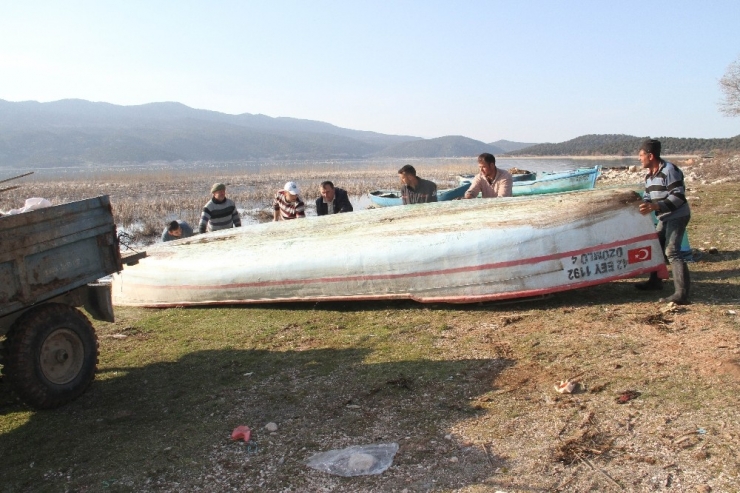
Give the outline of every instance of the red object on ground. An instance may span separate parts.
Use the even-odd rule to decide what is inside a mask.
[[[627,390],[621,393],[616,399],[617,404],[623,404],[640,396],[641,394],[640,392],[632,390]]]
[[[231,435],[232,440],[238,440],[243,438],[244,442],[249,442],[251,435],[251,431],[249,427],[243,425],[236,427],[233,431]]]

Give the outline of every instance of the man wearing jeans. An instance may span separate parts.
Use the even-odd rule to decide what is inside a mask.
[[[671,265],[674,282],[674,294],[666,298],[661,298],[660,302],[673,302],[680,305],[689,304],[690,273],[687,266],[680,254],[681,242],[690,218],[689,204],[686,199],[683,173],[675,165],[660,158],[661,142],[654,139],[646,139],[640,146],[638,156],[642,165],[648,172],[645,178],[645,193],[639,209],[643,215],[655,212],[658,223],[656,228],[663,251]],[[642,290],[662,290],[662,281],[658,278],[657,273],[652,272],[648,281],[637,283],[635,287]]]

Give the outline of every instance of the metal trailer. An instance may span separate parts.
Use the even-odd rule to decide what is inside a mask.
[[[94,319],[112,322],[114,318],[109,284],[97,283],[99,279],[123,269],[109,196],[92,198],[14,215],[0,217],[0,360],[3,378],[26,403],[37,408],[59,407],[83,394],[94,379],[98,361],[98,343],[94,328],[88,319],[77,307],[83,307]]]

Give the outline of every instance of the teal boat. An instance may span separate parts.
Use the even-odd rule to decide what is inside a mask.
[[[384,207],[402,205],[402,199],[399,190],[377,190],[369,193],[369,197],[374,204],[378,206]],[[437,194],[438,201],[447,201],[462,198],[470,186],[471,182],[469,181],[461,181],[459,186],[451,189],[439,190]]]
[[[571,191],[593,189],[600,171],[600,166],[595,166],[591,168],[583,168],[558,172],[543,172],[533,173],[529,172],[525,175],[517,175],[513,183],[512,192],[513,196],[523,196],[567,192]],[[383,207],[401,205],[402,199],[398,190],[378,190],[369,193],[369,197],[374,204]],[[460,185],[453,189],[438,191],[438,201],[452,200],[463,197],[475,175],[462,175],[457,177]]]
[[[518,181],[513,182],[512,192],[513,196],[535,195],[593,189],[600,171],[600,166],[595,166],[591,168],[582,168],[559,172],[538,172],[534,180]]]
[[[537,173],[525,170],[520,170],[516,168],[513,168],[508,171],[512,174],[513,182],[525,181],[529,181],[536,180]],[[457,178],[459,183],[463,183],[466,181],[472,182],[476,175],[474,174],[467,174],[465,175],[459,175]]]
[[[554,172],[541,172],[533,173],[529,172],[525,175],[513,175],[513,183],[512,192],[513,196],[520,196],[567,192],[578,190],[586,190],[595,188],[595,184],[600,171],[600,166],[595,166],[590,168],[579,168],[574,170],[570,170]],[[457,180],[461,183],[472,180],[476,175],[460,175]]]

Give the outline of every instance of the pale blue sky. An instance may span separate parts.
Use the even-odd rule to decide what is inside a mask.
[[[740,52],[740,1],[421,1],[156,1],[86,1],[0,1],[0,99],[48,101],[73,98],[127,105],[174,100],[193,107],[235,114],[247,112],[319,120],[348,128],[429,138],[460,134],[487,142],[504,139],[526,142],[559,142],[590,133],[623,133],[641,136],[728,137],[740,134],[740,118],[723,117],[716,108],[721,96],[717,81]]]

